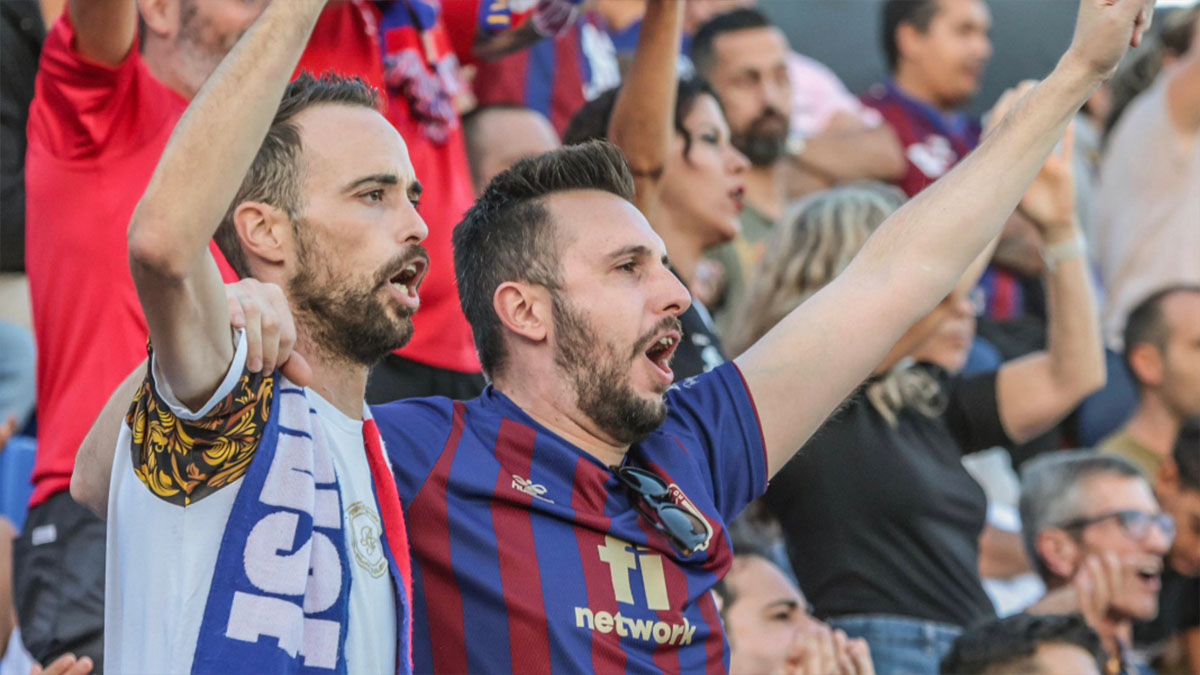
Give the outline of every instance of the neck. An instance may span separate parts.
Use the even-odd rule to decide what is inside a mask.
[[[546,372],[545,376],[529,377],[519,381],[501,376],[496,378],[493,383],[495,389],[502,392],[527,414],[540,424],[581,450],[601,461],[606,466],[615,467],[622,463],[630,446],[618,443],[596,428],[594,422],[573,404],[568,406],[564,402],[575,402],[576,396],[571,387],[552,374]]]
[[[147,34],[143,49],[143,61],[156,79],[188,101],[192,99],[197,92],[189,86],[177,67],[177,61],[171,57],[173,48],[172,44],[162,38],[155,38]]]
[[[1102,644],[1106,653],[1110,657],[1121,658],[1123,653],[1122,645],[1132,645],[1132,621],[1127,619],[1118,619],[1107,617],[1092,627],[1101,639]]]
[[[1126,424],[1126,429],[1133,439],[1160,457],[1167,457],[1171,455],[1182,424],[1179,419],[1157,395],[1146,393],[1130,421]]]
[[[654,229],[662,238],[672,266],[682,279],[685,285],[690,289],[693,284],[696,269],[705,249],[705,243],[695,227],[680,227],[673,215],[674,210],[664,208],[657,211]]]
[[[764,167],[752,166],[745,174],[745,183],[746,189],[745,196],[746,202],[771,220],[776,221],[781,217],[786,199],[785,185],[783,181],[784,173],[781,169],[781,163],[788,159],[782,158],[773,165]]]
[[[944,112],[952,112],[952,108],[946,105],[937,97],[932,89],[923,80],[912,73],[911,69],[902,66],[893,74],[893,82],[898,89],[911,98],[931,105]]]
[[[302,334],[297,341],[296,350],[304,355],[312,371],[312,379],[309,387],[345,415],[356,420],[362,419],[363,402],[368,373],[368,367],[331,354],[327,351],[315,345]]]

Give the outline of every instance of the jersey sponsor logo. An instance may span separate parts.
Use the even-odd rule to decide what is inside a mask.
[[[958,158],[949,140],[940,135],[932,134],[922,143],[914,143],[906,148],[906,157],[924,174],[930,178],[937,178],[943,175],[954,165]]]
[[[550,499],[543,496],[548,491],[545,486],[533,483],[531,479],[523,478],[513,473],[511,487],[523,493],[543,501],[550,503],[555,503]]]
[[[609,566],[614,597],[619,603],[636,606],[644,599],[646,608],[657,611],[670,610],[662,556],[644,547],[636,546],[607,534],[604,544],[596,546],[599,559]],[[670,623],[648,619],[637,619],[623,616],[620,612],[594,611],[587,607],[575,607],[575,627],[607,634],[615,631],[621,637],[629,637],[659,644],[684,645],[691,644],[696,628],[685,616],[682,623]],[[644,598],[635,597],[631,576],[636,573],[640,574],[644,593]]]

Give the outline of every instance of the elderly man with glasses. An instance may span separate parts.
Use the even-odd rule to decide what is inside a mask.
[[[1174,520],[1162,511],[1151,488],[1136,467],[1122,458],[1086,451],[1047,454],[1029,463],[1024,467],[1020,508],[1030,557],[1048,587],[1048,595],[1029,611],[1037,613],[1080,611],[1100,636],[1110,659],[1106,673],[1139,672],[1131,653],[1133,622],[1152,620],[1157,614],[1163,562],[1175,536]]]

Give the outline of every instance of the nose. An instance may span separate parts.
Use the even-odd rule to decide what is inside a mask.
[[[1173,542],[1172,537],[1164,530],[1162,525],[1154,521],[1143,543],[1147,551],[1155,555],[1164,556],[1168,553]]]
[[[660,299],[658,303],[663,313],[678,317],[686,311],[691,303],[691,295],[686,287],[673,272],[665,266],[661,266],[659,270],[660,281],[659,286],[659,292],[655,295]]]
[[[400,219],[398,237],[406,244],[418,244],[424,241],[428,235],[428,228],[424,220],[414,207],[409,206],[410,212],[403,215]]]
[[[727,144],[727,172],[732,175],[739,175],[748,169],[750,164],[746,156],[731,144]]]

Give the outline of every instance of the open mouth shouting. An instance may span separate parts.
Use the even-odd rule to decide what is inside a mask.
[[[671,329],[657,334],[651,341],[648,347],[643,352],[643,356],[650,364],[658,380],[665,386],[670,386],[674,380],[674,374],[670,367],[670,363],[682,337],[680,331],[676,329]]]
[[[427,256],[422,252],[407,260],[397,272],[387,279],[387,285],[393,297],[403,306],[411,312],[415,312],[420,307],[420,300],[418,290],[424,278],[428,268]]]

